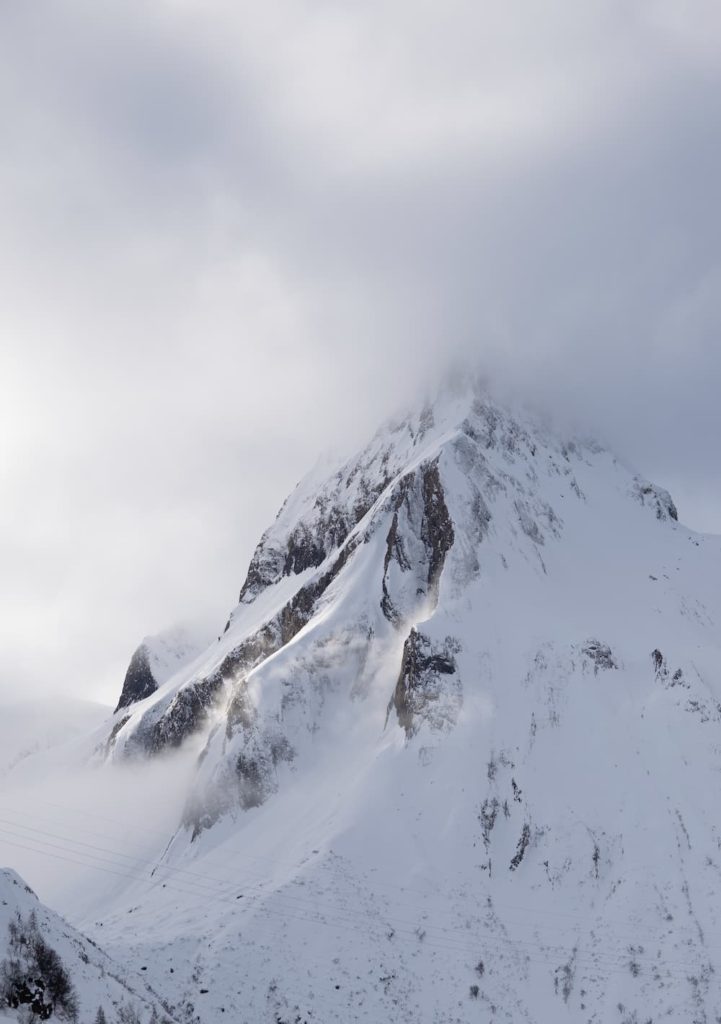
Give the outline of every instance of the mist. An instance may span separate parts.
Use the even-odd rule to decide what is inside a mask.
[[[101,903],[110,913],[116,896],[147,880],[182,823],[183,812],[198,753],[198,744],[150,761],[115,763],[91,756],[93,733],[99,748],[106,740],[108,708],[65,699],[61,702],[46,698],[42,706],[37,701],[3,708],[0,730],[4,760],[0,763],[0,861],[13,865],[36,890],[38,895],[78,920]],[[183,883],[171,876],[170,886]]]

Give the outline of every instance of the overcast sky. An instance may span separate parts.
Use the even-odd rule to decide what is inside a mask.
[[[132,650],[142,636],[181,620],[198,620],[219,631],[237,596],[253,546],[289,489],[328,444],[358,444],[397,403],[459,354],[583,420],[651,478],[671,489],[687,524],[721,532],[721,194],[721,6],[717,0],[520,0],[516,2],[389,0],[247,3],[242,0],[65,0],[5,0],[0,18],[0,694],[22,696],[53,690],[113,700]]]

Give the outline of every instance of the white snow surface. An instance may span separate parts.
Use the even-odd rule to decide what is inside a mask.
[[[721,1019],[721,829],[717,796],[721,751],[721,538],[697,534],[676,521],[672,501],[595,443],[560,438],[525,411],[498,406],[474,381],[443,392],[434,403],[382,429],[365,450],[322,482],[316,473],[297,488],[261,541],[242,598],[220,640],[147,699],[121,712],[89,745],[97,771],[137,771],[144,760],[170,757],[166,743],[192,703],[192,730],[181,736],[181,753],[197,762],[177,829],[143,827],[147,859],[123,860],[125,881],[103,879],[125,854],[122,826],[99,817],[84,823],[115,862],[75,847],[92,872],[73,920],[131,969],[147,964],[149,981],[201,1020],[280,1024],[364,1021],[639,1024],[664,1021],[712,1022]],[[213,697],[199,708],[191,700],[211,679]],[[67,887],[62,908],[74,916]]]

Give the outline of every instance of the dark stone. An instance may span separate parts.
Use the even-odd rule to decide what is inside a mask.
[[[146,698],[154,693],[158,688],[158,684],[154,677],[150,666],[147,649],[142,643],[134,653],[129,664],[124,681],[120,698],[115,712],[120,710]]]
[[[520,837],[517,846],[516,852],[510,863],[509,869],[514,872],[519,866],[523,859],[530,842],[530,827],[528,823],[524,823]]]
[[[635,494],[642,505],[651,507],[655,513],[657,519],[678,521],[678,511],[669,493],[663,489],[655,485],[637,478],[635,482]]]
[[[427,563],[423,589],[418,594],[427,593],[435,602],[446,557],[455,540],[453,525],[447,506],[436,458],[433,462],[408,474],[399,481],[393,497],[393,515],[386,543],[382,589],[381,606],[384,616],[395,625],[401,625],[403,617],[395,606],[388,588],[387,575],[391,562],[396,562],[404,572],[414,570],[406,551],[400,524],[400,513],[404,506],[408,507],[409,519],[413,519],[409,504],[418,493],[417,487],[420,483],[421,516],[420,529],[420,539],[425,547]]]
[[[309,568],[314,568],[320,565],[327,556],[325,547],[317,537],[313,537],[305,524],[301,524],[294,530],[289,539],[283,569],[283,575],[299,574]]]
[[[311,528],[305,523],[296,524],[282,548],[271,548],[265,534],[255,551],[239,597],[240,602],[251,600],[265,588],[284,576],[296,574],[321,565],[332,553],[343,545],[354,528],[367,513],[390,481],[384,470],[378,479],[377,469],[372,480],[364,475],[360,465],[356,467],[345,482],[345,488],[349,488],[360,472],[359,496],[349,508],[343,504],[342,478],[335,482],[339,493],[322,492],[316,499]]]
[[[287,644],[306,624],[312,616],[318,601],[338,575],[357,546],[357,542],[353,540],[344,546],[330,568],[317,579],[302,587],[286,606],[281,611],[278,622],[280,631],[280,646]]]
[[[662,653],[659,649],[656,649],[652,652],[651,657],[654,668],[656,679],[662,679],[668,677],[668,669],[666,664],[666,660]]]
[[[445,559],[454,542],[454,530],[447,506],[438,468],[438,458],[424,470],[422,483],[424,512],[421,530],[421,536],[429,552],[428,584],[430,593],[436,597],[441,574],[445,563]]]
[[[264,625],[258,631],[235,648],[224,658],[214,675],[218,675],[225,681],[236,681],[242,673],[246,673],[252,668],[278,649],[280,645],[277,626],[272,622]]]
[[[148,729],[140,729],[135,742],[147,753],[154,754],[170,747],[176,747],[204,725],[209,711],[215,704],[227,684],[232,684],[234,689],[226,721],[226,734],[229,738],[238,726],[251,729],[255,720],[255,710],[248,696],[244,678],[255,667],[290,641],[311,618],[318,600],[341,570],[355,548],[355,543],[347,543],[329,570],[299,590],[274,619],[264,625],[254,634],[229,653],[212,673],[203,679],[196,680],[179,690],[161,717]]]
[[[590,639],[582,646],[582,653],[593,663],[595,676],[601,670],[616,670],[618,666],[614,658],[611,650],[609,646],[596,639]]]
[[[222,686],[222,679],[218,674],[204,679],[195,681],[178,691],[165,713],[147,732],[141,733],[142,743],[148,753],[157,753],[165,749],[178,747],[186,739],[201,728],[205,721],[209,712],[215,704]]]
[[[405,552],[402,538],[399,528],[399,513],[404,503],[408,500],[408,496],[415,478],[415,473],[411,473],[401,479],[398,484],[393,501],[393,515],[390,528],[386,540],[386,551],[384,561],[384,573],[382,588],[381,608],[387,620],[399,625],[400,617],[393,604],[387,585],[387,573],[392,561],[396,562],[404,572],[411,570],[412,566]]]
[[[434,648],[430,639],[416,629],[412,629],[404,644],[400,674],[388,710],[395,709],[399,723],[409,737],[417,731],[416,717],[423,709],[429,698],[429,693],[435,692],[438,676],[455,674],[456,668],[454,654],[458,652],[458,645],[448,637],[441,650]]]

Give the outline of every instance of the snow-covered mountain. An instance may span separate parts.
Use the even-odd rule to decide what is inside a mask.
[[[721,1020],[721,835],[716,794],[721,758],[721,538],[696,534],[680,524],[670,495],[634,473],[599,444],[558,435],[527,411],[498,404],[471,379],[443,390],[434,401],[386,426],[349,462],[301,481],[261,540],[222,638],[149,691],[128,692],[95,748],[95,762],[137,766],[183,749],[198,756],[182,820],[174,836],[154,836],[154,868],[99,901],[83,923],[114,955],[135,966],[155,964],[153,977],[177,1006],[190,1000],[204,1022],[414,1021],[592,1022],[707,1021]]]
[[[122,1022],[129,1024],[171,1024],[175,1019],[140,974],[136,976],[111,959],[91,940],[80,934],[58,915],[43,905],[30,887],[13,871],[0,868],[0,1019],[21,1021],[46,1019],[91,1022],[97,1020],[99,1010],[107,1024]]]

